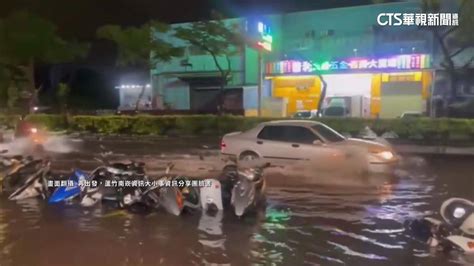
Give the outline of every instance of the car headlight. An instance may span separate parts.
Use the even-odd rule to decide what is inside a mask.
[[[378,156],[386,160],[390,160],[394,158],[394,156],[392,152],[388,151],[384,151],[377,153],[377,157]]]

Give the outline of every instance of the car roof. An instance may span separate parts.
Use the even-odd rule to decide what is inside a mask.
[[[275,121],[271,121],[262,123],[262,125],[273,125],[292,126],[311,126],[317,124],[323,124],[321,123],[316,121],[300,120],[273,120]]]

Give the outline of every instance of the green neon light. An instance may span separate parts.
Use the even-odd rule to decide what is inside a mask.
[[[273,37],[270,35],[263,35],[262,38],[263,40],[269,43],[273,43]]]

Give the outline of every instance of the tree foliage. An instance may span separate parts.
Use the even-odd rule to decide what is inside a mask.
[[[116,44],[118,53],[116,64],[121,67],[126,67],[130,66],[140,69],[144,72],[148,73],[150,67],[154,67],[158,62],[169,62],[173,57],[181,56],[183,52],[182,48],[175,46],[156,35],[157,32],[162,33],[169,31],[170,27],[167,25],[156,21],[152,21],[140,27],[121,27],[117,25],[107,25],[102,27],[97,30],[97,37],[109,40]],[[141,84],[142,89],[138,97],[135,109],[138,111],[140,101],[144,94],[146,84]]]
[[[213,20],[193,22],[188,26],[182,26],[175,29],[175,36],[180,39],[184,40],[189,47],[194,47],[207,53],[212,56],[216,67],[220,72],[223,79],[228,79],[232,70],[230,59],[230,57],[239,53],[241,48],[245,43],[243,35],[241,33],[240,25],[237,23],[226,23],[222,16],[216,13],[213,16]],[[218,57],[224,57],[226,61],[227,66],[224,66],[219,62]]]
[[[37,100],[37,88],[35,83],[34,74],[35,65],[39,63],[57,63],[71,61],[78,57],[85,56],[88,50],[88,45],[73,41],[69,42],[60,37],[54,24],[42,18],[27,12],[15,12],[0,20],[0,66],[7,74],[8,81],[16,84],[9,87],[16,88],[24,87],[28,90],[31,104]]]
[[[231,78],[232,70],[230,57],[237,54],[243,50],[241,49],[245,44],[245,39],[238,23],[234,23],[226,22],[220,14],[214,12],[213,16],[213,20],[193,22],[189,25],[179,27],[175,29],[175,37],[185,41],[188,47],[193,47],[205,52],[212,56],[214,63],[220,74],[221,81],[220,86],[221,90],[219,96],[218,109],[220,114],[222,112],[223,96],[223,91],[225,86]],[[225,63],[220,62],[219,58],[225,58]]]
[[[454,58],[455,57],[469,48],[474,48],[474,1],[470,0],[461,0],[457,12],[459,16],[459,26],[429,27],[429,28],[433,33],[436,43],[439,45],[443,58],[441,66],[449,72],[447,73],[453,73],[458,69],[466,69],[470,67],[474,60],[474,55],[467,59],[462,66],[456,66]],[[422,0],[422,11],[428,13],[438,13],[443,12],[441,2],[438,0]]]
[[[56,92],[56,97],[60,108],[63,112],[67,107],[68,99],[71,91],[70,87],[65,83],[59,83],[59,85]]]
[[[20,93],[17,87],[14,86],[14,84],[11,84],[7,89],[7,105],[10,110],[11,110],[15,109],[20,98]]]
[[[118,52],[117,63],[118,66],[130,66],[146,68],[159,62],[166,62],[177,56],[182,55],[182,49],[177,47],[153,34],[153,32],[166,32],[169,30],[169,26],[160,22],[152,21],[140,27],[121,27],[117,25],[108,25],[101,27],[97,30],[97,37],[112,41],[116,44]],[[150,54],[152,54],[152,60],[150,60]]]
[[[18,12],[10,15],[4,19],[0,20],[0,59],[2,63],[13,65],[26,65],[31,59],[36,62],[51,63],[58,63],[72,60],[79,56],[84,56],[88,50],[88,45],[79,43],[74,41],[69,42],[61,38],[56,32],[56,28],[54,24],[37,16],[24,12]]]

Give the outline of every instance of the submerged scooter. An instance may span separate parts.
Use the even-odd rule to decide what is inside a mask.
[[[29,156],[25,157],[21,156],[15,156],[11,157],[1,157],[2,163],[1,162],[2,168],[0,171],[0,192],[2,193],[9,194],[13,193],[22,187],[27,183],[29,179],[44,167],[42,160],[35,160]]]
[[[81,195],[82,193],[81,201],[81,205],[85,207],[90,207],[101,201],[106,201],[118,203],[122,202],[123,200],[125,188],[118,184],[127,182],[138,181],[138,179],[144,180],[146,176],[143,168],[145,164],[132,162],[129,164],[117,163],[109,164],[108,162],[103,165],[95,169],[90,175],[88,179],[90,182],[89,186],[82,187]]]
[[[447,251],[454,249],[460,250],[466,253],[474,253],[474,203],[468,200],[460,198],[452,198],[445,201],[441,206],[440,213],[443,221],[430,217],[426,217],[422,219],[410,221],[406,222],[406,227],[416,238],[434,247]]]
[[[70,177],[68,178],[66,186],[61,186],[55,189],[48,201],[49,204],[60,203],[58,202],[68,201],[73,199],[80,195],[81,191],[80,185],[84,183],[87,180],[89,180],[89,176],[81,170],[77,169],[72,172]]]
[[[201,208],[200,193],[199,188],[191,186],[192,181],[185,177],[171,174],[171,170],[174,168],[174,164],[170,162],[167,166],[164,174],[156,180],[150,183],[153,184],[145,189],[137,189],[125,195],[123,205],[130,211],[136,213],[148,213],[161,208],[167,212],[176,216],[180,216],[184,213],[193,212]]]
[[[192,211],[201,207],[198,189],[185,185],[191,182],[184,177],[177,176],[170,174],[171,170],[175,165],[169,162],[164,175],[154,182],[154,185],[141,192],[136,192],[133,194],[129,194],[124,197],[127,201],[125,205],[139,209],[144,209],[148,211],[154,210],[161,207],[167,211],[167,212],[176,216],[180,216],[184,211]]]
[[[230,195],[230,204],[233,208],[235,214],[239,217],[256,210],[265,204],[265,199],[266,181],[263,174],[265,168],[270,167],[270,163],[258,162],[245,162],[242,164],[227,165],[224,169],[224,174],[223,181],[221,181],[223,188],[223,198],[225,202],[228,201]]]
[[[51,173],[50,172],[50,168],[51,162],[47,160],[41,162],[39,169],[33,173],[27,176],[27,178],[24,183],[19,186],[8,198],[10,200],[21,200],[34,197],[41,196],[42,199],[47,199],[50,194],[47,183],[50,178]]]

